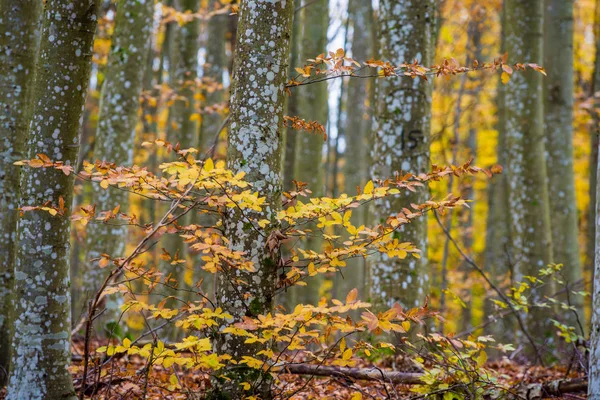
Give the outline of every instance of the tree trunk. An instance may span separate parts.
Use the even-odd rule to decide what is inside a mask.
[[[8,399],[75,399],[71,375],[67,368],[70,363],[70,298],[69,253],[70,221],[74,174],[67,175],[55,169],[34,169],[26,167],[21,172],[22,206],[38,206],[47,202],[57,205],[64,201],[65,213],[53,216],[44,210],[26,212],[18,223],[18,240],[16,244],[14,323],[12,366],[8,390]],[[85,0],[74,2],[70,0],[54,0],[45,4],[39,56],[34,87],[32,120],[27,145],[27,159],[33,159],[38,154],[44,154],[54,160],[75,166],[79,144],[78,134],[91,69],[92,47],[97,20],[97,0]]]
[[[294,129],[289,128],[285,130],[285,146],[283,168],[283,184],[284,190],[289,191],[294,189],[293,181],[295,178],[295,173],[294,169],[296,153],[297,133]],[[304,60],[300,61],[299,51],[300,49],[300,41],[302,37],[302,21],[300,12],[294,12],[293,23],[291,38],[290,63],[288,75],[291,77],[298,75],[294,68],[302,66]],[[298,104],[299,94],[287,97],[286,113],[290,116],[298,116]],[[294,8],[297,9],[302,6],[302,0],[294,0]]]
[[[575,194],[573,159],[573,116],[574,82],[573,59],[573,1],[545,0],[544,62],[548,75],[544,82],[544,124],[546,143],[546,160],[548,179],[548,188],[550,203],[551,227],[554,262],[564,265],[564,276],[570,292],[583,289],[582,274],[579,250],[579,240],[577,206]],[[583,321],[584,296],[570,295],[562,298],[564,302],[570,301]],[[576,326],[578,318],[574,311],[563,314],[567,325]]]
[[[154,2],[149,0],[132,0],[118,3],[114,32],[100,100],[99,121],[94,149],[94,160],[112,162],[118,165],[132,165],[134,141],[138,116],[139,101],[149,47],[149,38],[152,33]],[[103,253],[115,258],[123,257],[128,230],[124,220],[114,219],[106,223],[94,221],[87,226],[87,251],[82,270],[82,297],[78,303],[86,303],[94,294],[106,276],[110,268],[103,269],[97,264]],[[97,215],[120,206],[119,212],[127,213],[129,192],[115,188],[103,189],[97,183],[93,187],[93,202],[96,206]],[[115,297],[109,296],[105,306],[107,310],[102,319],[116,321],[120,312],[119,303]]]
[[[31,112],[31,97],[39,33],[38,27],[42,4],[41,0],[0,0],[0,229],[2,233],[0,237],[0,388],[6,384],[10,360],[10,312],[13,302],[13,294],[16,230],[18,211],[20,169],[12,164],[23,157]]]
[[[323,136],[307,132],[297,132],[294,171],[294,180],[306,182],[314,197],[320,197],[324,196]],[[328,0],[309,1],[305,0],[301,18],[303,31],[299,52],[301,65],[307,63],[306,59],[314,59],[318,55],[326,52],[327,40],[327,31],[329,19],[328,10]],[[317,121],[325,126],[328,119],[328,87],[326,83],[319,83],[312,85],[302,86],[296,89],[292,96],[297,96],[298,116],[308,121]],[[323,279],[322,274],[307,279],[308,286],[296,286],[291,289],[296,304],[301,303],[317,304],[319,297],[319,289]],[[316,224],[310,224],[306,227],[312,231],[308,236],[299,246],[307,250],[320,251],[322,243]]]
[[[540,270],[553,261],[550,222],[550,216],[544,144],[542,75],[535,71],[530,70],[514,74],[505,87],[506,139],[507,149],[505,171],[507,175],[509,207],[507,215],[510,221],[510,243],[509,254],[515,282],[522,282],[525,276],[537,276]],[[543,0],[507,0],[505,9],[507,21],[505,39],[506,50],[513,61],[542,64],[543,44]],[[538,341],[542,341],[548,329],[547,309],[532,308],[527,317],[527,325]],[[551,281],[544,289],[539,289],[534,295],[532,302],[543,302],[545,294],[551,293]]]
[[[594,261],[593,283],[592,296],[592,311],[590,327],[590,352],[588,378],[588,397],[592,398],[600,392],[600,231],[599,226],[600,222],[597,218],[600,213],[600,180],[596,179],[594,188],[595,192],[594,199],[595,203],[589,207],[595,209],[588,223],[594,226],[594,232],[595,236],[594,241],[594,256],[590,256]],[[596,34],[596,67],[594,72],[593,87],[594,92],[600,90],[600,29],[597,29]],[[598,134],[600,129],[598,123],[599,119],[597,114],[594,115],[595,126],[592,132],[592,140],[596,139],[595,143],[596,147],[591,150],[600,155],[600,141],[598,141]],[[596,27],[600,28],[600,6],[600,2],[597,2],[596,15]],[[596,167],[596,177],[600,177],[600,160],[597,156],[595,166],[590,165],[590,169]],[[591,240],[590,236],[587,240]]]
[[[600,114],[595,107],[592,118],[590,129],[590,140],[591,150],[590,159],[589,198],[587,228],[586,253],[586,262],[585,266],[586,272],[586,276],[594,276],[594,264],[596,225],[596,192],[597,176],[595,167],[598,162],[598,149],[600,134]],[[594,31],[595,35],[596,49],[594,73],[592,78],[591,95],[593,96],[600,91],[600,1],[597,1],[595,12],[595,27]]]
[[[180,27],[175,27],[177,31],[175,40],[176,46],[170,51],[173,55],[171,69],[173,75],[171,82],[178,97],[174,102],[170,112],[170,123],[167,139],[174,143],[179,143],[181,148],[197,148],[199,144],[199,132],[197,119],[191,118],[196,111],[197,76],[200,26],[197,18]],[[189,284],[190,280],[185,278],[187,274],[193,275],[193,269],[189,263],[179,264],[173,264],[171,260],[163,262],[163,270],[165,277],[170,277],[169,286],[181,286],[186,280]],[[169,253],[172,259],[186,260],[188,251],[183,239],[177,233],[164,236],[163,246]],[[200,7],[200,0],[180,0],[175,2],[177,6],[177,10],[181,12],[197,12]],[[188,213],[176,222],[184,227],[190,224],[192,214]],[[167,307],[175,307],[178,302],[174,301],[167,301]],[[164,295],[176,295],[173,291],[167,288]],[[170,332],[175,333],[176,329]]]
[[[431,83],[419,78],[414,79],[400,78],[379,80],[377,109],[375,118],[372,157],[372,176],[376,179],[388,179],[396,172],[422,173],[429,170],[429,141],[431,114]],[[423,65],[433,64],[436,3],[434,0],[382,0],[380,4],[379,19],[382,58],[396,65],[416,59]],[[429,270],[427,259],[427,218],[423,217],[404,226],[397,232],[398,240],[412,242],[422,251],[420,260],[413,258],[403,260],[391,259],[382,254],[375,255],[369,265],[371,302],[389,306],[396,302],[408,307],[422,305],[428,292]],[[429,192],[425,187],[414,193],[406,191],[394,199],[375,202],[372,211],[373,223],[383,222],[390,214],[399,212],[412,203],[418,204],[428,200]]]
[[[356,194],[358,186],[362,187],[368,180],[369,155],[372,108],[369,97],[370,87],[375,84],[374,80],[350,78],[348,82],[348,92],[346,104],[346,115],[344,132],[346,148],[343,156],[345,161],[343,170],[344,182],[343,192],[351,196]],[[373,10],[371,2],[354,2],[348,4],[349,19],[352,25],[351,53],[353,59],[361,62],[375,57],[373,50],[373,43],[375,39],[372,34],[373,16]],[[365,259],[360,259],[347,260],[347,267],[343,269],[344,278],[337,281],[335,286],[340,286],[337,290],[342,299],[352,288],[359,288],[359,298],[366,298],[365,287]],[[353,209],[351,223],[358,227],[366,224],[367,212],[365,207]]]
[[[207,22],[206,47],[206,62],[204,66],[204,78],[210,78],[214,83],[223,84],[223,76],[228,65],[228,61],[226,51],[226,36],[229,16],[220,14],[214,16]],[[201,121],[201,134],[200,151],[203,152],[209,151],[211,146],[215,140],[215,136],[222,123],[223,115],[217,112],[203,114]],[[206,106],[212,106],[223,102],[226,98],[224,89],[213,91],[205,91],[205,102]],[[217,0],[212,0],[212,4],[211,11],[221,3]]]
[[[254,263],[257,271],[252,273],[229,269],[219,274],[217,303],[238,322],[245,315],[252,317],[271,312],[277,276],[278,254],[265,248],[267,238],[276,227],[276,214],[281,207],[281,159],[285,87],[289,57],[289,46],[293,8],[293,1],[257,0],[240,4],[239,20],[231,97],[231,121],[228,138],[228,169],[247,172],[245,178],[268,204],[260,212],[244,211],[246,217],[253,220],[268,219],[273,223],[258,234],[237,211],[232,211],[224,221],[225,231],[233,249],[244,251]],[[226,353],[239,361],[243,355],[255,355],[261,348],[259,344],[245,345],[245,338],[229,335],[220,335],[215,349],[220,353]],[[257,371],[235,367],[224,372],[233,380],[221,383],[217,389],[228,394],[232,398],[238,398],[241,390],[240,384]],[[266,378],[256,391],[263,398],[270,398],[270,380]],[[236,286],[232,285],[231,278],[247,282],[247,286],[240,291],[250,296],[239,299]]]

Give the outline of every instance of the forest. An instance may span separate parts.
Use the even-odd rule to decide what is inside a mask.
[[[173,399],[237,400],[316,399],[497,400],[600,399],[600,0],[0,0],[0,400]]]

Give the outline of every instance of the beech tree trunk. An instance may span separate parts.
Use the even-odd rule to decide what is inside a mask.
[[[8,399],[75,399],[71,375],[67,368],[71,361],[70,342],[70,293],[69,258],[70,219],[74,177],[53,169],[35,169],[24,167],[21,174],[21,206],[39,206],[49,201],[56,206],[64,201],[65,213],[53,216],[44,210],[27,212],[18,220],[15,271],[14,333],[12,341],[12,366],[8,389]],[[98,1],[92,0],[54,0],[45,3],[39,56],[34,87],[32,119],[27,144],[27,159],[33,159],[38,154],[45,154],[51,159],[75,166],[78,151],[80,123],[91,69],[92,45],[98,17],[97,12]]]
[[[322,197],[324,193],[324,181],[323,150],[324,140],[322,136],[308,132],[301,131],[296,133],[295,160],[293,179],[307,183],[313,197]],[[307,63],[307,59],[314,59],[318,55],[326,52],[327,40],[327,30],[329,25],[328,0],[320,0],[314,1],[304,0],[301,17],[302,38],[300,42],[300,65]],[[328,88],[327,83],[319,83],[312,85],[302,86],[293,90],[296,97],[298,116],[308,121],[316,121],[326,126],[328,118]],[[296,286],[291,289],[296,304],[301,303],[317,304],[319,297],[319,289],[323,279],[322,274],[307,279],[308,286]],[[320,251],[322,243],[316,224],[310,224],[307,228],[313,231],[299,246],[309,250]]]
[[[226,36],[229,16],[220,14],[214,16],[207,22],[206,45],[206,62],[203,69],[205,78],[209,78],[216,83],[223,84],[223,77],[228,65],[228,59],[226,51]],[[204,152],[210,150],[218,130],[222,123],[223,119],[223,115],[217,112],[203,114],[201,121],[201,134],[200,151]],[[209,107],[221,103],[226,100],[225,89],[214,91],[205,91],[205,104]],[[212,0],[212,4],[211,11],[221,3],[217,0]]]
[[[514,74],[505,87],[506,139],[507,148],[505,170],[507,178],[509,206],[507,213],[510,224],[509,254],[515,282],[522,282],[525,276],[537,276],[540,270],[553,261],[549,202],[544,143],[542,74],[529,70]],[[513,61],[543,64],[543,0],[507,0],[505,8],[507,23],[505,27],[506,50]],[[548,328],[547,310],[536,307],[530,309],[527,319],[527,327],[539,342],[543,341]],[[544,294],[552,293],[550,281],[544,290],[537,290],[531,302],[544,302]]]
[[[295,164],[297,137],[297,132],[293,129],[289,128],[285,130],[285,146],[283,168],[283,186],[285,191],[291,191],[294,187],[293,181],[295,178],[295,172],[294,168]],[[299,52],[301,46],[300,42],[302,38],[302,21],[300,12],[294,12],[291,40],[289,74],[291,78],[297,75],[295,68],[303,66],[304,60],[300,60]],[[288,116],[298,116],[298,94],[287,97],[286,112]],[[297,10],[302,4],[302,0],[294,0],[294,6]]]
[[[369,104],[369,95],[371,87],[376,81],[368,79],[350,78],[348,82],[348,91],[346,103],[346,114],[344,131],[346,147],[344,154],[344,187],[343,192],[351,196],[356,194],[358,186],[362,187],[368,180],[370,137],[372,113],[372,104]],[[371,2],[350,1],[348,6],[349,18],[352,25],[351,49],[352,59],[362,62],[375,57],[373,46],[375,39],[372,34],[373,16],[373,10]],[[359,298],[366,298],[365,287],[365,259],[353,259],[347,261],[347,267],[343,269],[344,278],[336,280],[337,291],[342,298],[354,287],[359,288]],[[366,225],[367,211],[365,206],[353,210],[351,221],[356,226]],[[338,273],[337,277],[342,278]]]
[[[13,165],[14,162],[23,158],[31,113],[31,97],[39,33],[39,19],[42,6],[41,0],[0,0],[0,229],[1,233],[0,238],[0,388],[6,384],[10,360],[10,312],[13,302],[14,265],[15,255],[16,227],[18,216],[18,210],[20,168]]]
[[[238,212],[232,211],[224,221],[225,231],[233,249],[246,252],[255,265],[257,271],[252,273],[230,269],[218,274],[217,304],[239,321],[245,315],[253,317],[271,312],[277,276],[278,252],[271,253],[265,246],[267,238],[276,227],[276,214],[281,207],[281,167],[283,120],[286,81],[289,58],[289,46],[294,2],[290,1],[255,0],[251,2],[242,2],[240,6],[231,94],[231,121],[228,138],[228,169],[247,172],[245,178],[261,196],[265,196],[265,206],[261,212],[246,211],[247,217],[254,220],[267,219],[273,223],[259,233],[246,223]],[[261,348],[260,344],[245,344],[245,338],[229,335],[219,335],[216,345],[216,352],[230,354],[235,361],[246,355],[255,355]],[[220,383],[216,390],[226,393],[232,398],[240,398],[241,384],[258,371],[237,367],[223,372],[232,380]],[[264,379],[262,384],[256,389],[261,398],[270,398],[270,379]],[[241,292],[248,293],[248,297],[240,298],[232,279],[239,279],[248,283]]]
[[[122,165],[127,166],[132,164],[134,143],[138,116],[139,101],[150,42],[149,39],[152,32],[154,4],[154,0],[131,0],[118,3],[113,37],[101,95],[99,121],[94,149],[94,160],[112,162],[118,166]],[[103,253],[115,258],[124,256],[128,228],[125,221],[114,219],[106,223],[94,221],[87,226],[87,252],[82,270],[82,296],[80,303],[85,304],[95,293],[111,268],[100,268],[98,262]],[[97,182],[93,187],[93,202],[96,206],[97,215],[104,211],[111,211],[120,205],[119,212],[127,213],[129,192],[114,188],[102,189]],[[107,311],[103,319],[117,321],[119,312],[119,302],[110,295],[106,304]]]
[[[192,117],[196,110],[197,79],[200,24],[197,18],[180,27],[176,26],[175,45],[171,50],[172,56],[170,70],[173,75],[171,81],[178,97],[174,102],[169,114],[170,122],[168,136],[168,140],[174,143],[179,143],[181,148],[198,148],[200,137],[197,120]],[[190,283],[194,271],[190,263],[173,264],[171,260],[163,262],[163,270],[165,277],[170,277],[168,282],[169,286],[183,286],[184,282]],[[186,260],[188,251],[183,239],[177,233],[164,236],[163,246],[169,253],[172,259]],[[200,0],[181,0],[177,3],[177,10],[181,12],[197,12],[200,7]],[[192,214],[188,213],[176,222],[184,226],[190,224]],[[174,307],[177,302],[169,301],[166,306]],[[169,295],[176,294],[168,288],[164,294]],[[177,330],[171,330],[172,334]]]
[[[590,327],[590,349],[588,377],[588,397],[591,399],[600,392],[600,230],[599,228],[600,222],[597,218],[600,213],[600,180],[596,179],[594,182],[595,197],[592,199],[596,202],[589,208],[595,208],[588,223],[594,226],[594,256],[590,255],[594,261],[593,283],[592,294],[592,311]],[[593,88],[594,92],[600,90],[600,29],[597,29],[596,34],[596,67],[594,73]],[[599,119],[597,113],[594,119],[596,123],[592,131],[592,140],[595,140],[595,146],[597,147],[592,149],[598,156],[600,148],[600,141],[598,141],[598,134],[600,130],[598,123]],[[596,27],[600,28],[600,2],[598,1],[596,11]],[[600,159],[596,156],[596,177],[600,176]],[[590,169],[595,166],[590,165]],[[588,236],[588,240],[593,239]]]
[[[571,303],[583,320],[583,310],[584,300],[583,296],[573,295],[573,291],[583,290],[582,274],[579,250],[579,239],[577,205],[575,193],[573,158],[573,111],[574,89],[573,50],[573,2],[561,0],[545,0],[544,65],[548,74],[544,81],[544,124],[546,143],[546,160],[548,179],[548,188],[550,204],[551,228],[554,262],[563,264],[564,277],[571,293],[567,296],[562,296],[562,301]],[[565,322],[571,326],[577,326],[577,317],[574,312],[564,313]]]
[[[388,179],[396,172],[424,173],[430,169],[429,141],[431,114],[431,101],[432,83],[419,78],[415,79],[400,77],[396,79],[379,80],[377,109],[375,118],[372,154],[372,176],[376,179]],[[385,254],[379,254],[371,258],[369,268],[371,302],[389,306],[396,302],[410,308],[422,305],[428,292],[429,272],[427,257],[427,216],[403,226],[397,233],[398,240],[414,243],[422,252],[420,261],[414,258],[401,259],[389,259]],[[382,58],[396,65],[416,59],[424,66],[433,64],[436,5],[435,0],[382,0],[380,4],[379,19]],[[375,202],[372,211],[373,223],[385,222],[387,216],[401,211],[403,207],[410,207],[411,203],[420,204],[429,198],[429,190],[422,188],[415,193],[406,191],[395,199]]]

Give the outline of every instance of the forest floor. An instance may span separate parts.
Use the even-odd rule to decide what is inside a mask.
[[[185,370],[176,366],[169,368],[154,366],[149,372],[146,359],[124,355],[103,365],[99,374],[93,368],[89,376],[94,376],[94,380],[86,392],[85,398],[104,399],[200,399],[211,385],[209,374],[198,370]],[[413,391],[414,385],[396,385],[386,384],[382,381],[365,381],[343,376],[315,377],[304,375],[278,374],[275,386],[276,398],[301,400],[316,399],[322,400],[353,399],[437,399],[437,397],[426,397]],[[582,400],[587,398],[583,382],[584,378],[583,372],[563,367],[553,367],[549,368],[527,365],[505,359],[499,361],[486,363],[486,368],[494,372],[498,385],[512,388],[507,392],[509,398],[532,400],[539,400],[549,398],[557,399]],[[71,368],[75,383],[76,390],[80,393],[81,383],[83,343],[79,341],[73,341],[73,364]],[[551,396],[543,386],[552,382],[575,382],[566,393]],[[396,370],[411,372],[410,361],[395,360]],[[375,366],[383,371],[391,371],[390,359]],[[463,398],[439,395],[439,399],[448,400],[463,400]],[[359,360],[355,368],[372,368],[363,361]],[[0,399],[6,399],[6,389],[1,389]],[[102,343],[93,343],[94,348]]]

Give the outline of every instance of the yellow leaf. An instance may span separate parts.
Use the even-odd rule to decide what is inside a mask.
[[[501,80],[503,84],[504,84],[508,83],[510,79],[510,75],[508,73],[504,72],[503,72],[501,76]]]
[[[104,189],[107,189],[109,187],[109,183],[108,180],[104,179],[100,182],[100,186]]]
[[[358,295],[358,291],[357,288],[353,288],[348,294],[346,298],[346,304],[353,303],[356,301]]]
[[[364,190],[364,194],[370,194],[372,193],[374,189],[374,185],[372,181],[371,180],[365,185]]]
[[[214,170],[214,164],[213,160],[209,158],[209,159],[206,160],[204,164],[204,170],[208,172]]]
[[[356,392],[352,395],[351,400],[362,400],[363,398],[362,394],[360,392]]]

